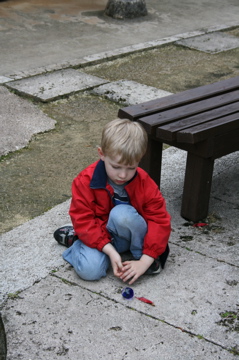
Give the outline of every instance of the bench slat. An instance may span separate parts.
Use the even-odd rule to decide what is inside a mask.
[[[179,142],[195,144],[196,143],[207,139],[208,138],[212,137],[231,131],[231,132],[239,128],[239,112],[226,116],[220,119],[215,120],[196,126],[183,130],[177,133],[177,141]]]
[[[131,120],[136,120],[141,117],[156,113],[160,111],[172,108],[202,99],[228,92],[239,88],[239,76],[234,78],[225,80],[191,89],[175,94],[170,95],[160,98],[153,100],[148,101],[143,103],[119,109],[118,116],[120,118],[127,118]]]
[[[152,115],[137,119],[144,127],[148,134],[155,135],[156,129],[159,125],[165,125],[176,120],[182,119],[186,117],[201,113],[214,108],[218,108],[224,105],[235,102],[239,100],[239,90],[238,90],[227,93],[213,97],[213,101],[211,98],[199,101],[178,107],[179,108],[168,110]]]
[[[204,112],[193,116],[187,117],[184,119],[173,122],[166,125],[163,125],[157,128],[156,133],[156,137],[161,140],[168,141],[173,141],[177,139],[177,132],[182,131],[197,125],[206,123],[207,125],[208,122],[216,119],[239,111],[239,101],[222,107]]]

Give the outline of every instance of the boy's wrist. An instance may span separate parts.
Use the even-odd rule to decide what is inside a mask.
[[[154,260],[155,259],[145,254],[143,254],[139,261],[145,266],[147,266],[148,269],[152,264],[153,264]]]
[[[111,243],[107,243],[102,249],[102,253],[103,252],[110,257],[113,253],[117,252]]]

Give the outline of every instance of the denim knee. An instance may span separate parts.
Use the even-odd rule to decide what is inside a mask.
[[[71,264],[78,275],[84,280],[92,281],[94,280],[98,280],[102,277],[105,277],[110,262],[107,255],[95,249],[90,248],[85,245],[78,239],[71,247],[64,251],[63,256],[64,260]]]
[[[87,281],[97,281],[106,276],[106,272],[108,268],[109,264],[105,264],[105,266],[99,266],[99,264],[95,264],[92,262],[88,262],[83,265],[79,262],[78,266],[74,267],[75,270],[79,277]]]
[[[146,224],[144,219],[142,218],[134,207],[130,205],[117,205],[111,210],[108,224],[112,220],[116,224],[120,226],[126,227],[130,227],[134,226],[134,224],[138,226],[140,221]]]
[[[145,232],[146,234],[147,229],[147,225],[144,219],[143,218],[132,205],[117,205],[111,210],[107,226],[108,230],[112,232],[118,233],[117,229],[122,229],[122,228],[126,229],[130,229],[130,232],[134,231]]]

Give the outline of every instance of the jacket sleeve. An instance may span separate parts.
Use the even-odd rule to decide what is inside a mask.
[[[74,180],[72,186],[72,199],[69,212],[75,232],[80,240],[89,247],[98,249],[100,252],[104,246],[111,241],[110,235],[106,229],[106,224],[108,219],[107,215],[102,215],[101,217],[97,217],[95,212],[96,210],[96,204],[94,195],[94,191],[90,188],[89,183],[81,174],[76,178]]]
[[[148,255],[154,258],[156,258],[164,252],[167,246],[169,238],[171,231],[171,219],[169,214],[166,209],[166,205],[165,200],[162,195],[158,187],[152,179],[148,177],[147,184],[144,190],[145,198],[143,209],[144,217],[147,223],[148,229],[144,240],[144,244],[143,253]]]

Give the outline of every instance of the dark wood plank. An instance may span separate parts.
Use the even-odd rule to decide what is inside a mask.
[[[201,123],[203,126],[207,126],[208,122],[234,113],[239,111],[239,101],[219,108],[210,110],[196,115],[187,117],[183,119],[158,127],[156,131],[156,137],[161,140],[166,141],[173,141],[177,139],[177,134],[179,131],[185,133],[191,132],[192,126],[196,126]],[[190,140],[185,140],[186,142],[190,142]],[[205,125],[202,124],[206,123]]]
[[[119,118],[127,118],[131,120],[136,120],[141,117],[156,113],[156,112],[164,110],[186,104],[213,96],[219,95],[219,94],[235,90],[239,88],[239,76],[237,77],[228,79],[196,88],[191,89],[175,94],[153,100],[120,109],[119,108],[118,115]]]
[[[162,152],[163,144],[160,142],[153,139],[149,139],[147,150],[139,165],[141,167],[147,172],[156,183],[160,189],[161,170],[162,154]]]
[[[239,128],[232,131],[216,136],[214,140],[213,152],[213,156],[215,159],[239,150]],[[238,155],[238,162],[239,160],[239,153]]]
[[[214,137],[218,135],[223,134],[222,135],[229,131],[234,131],[239,128],[239,112],[226,116],[200,125],[185,129],[177,133],[177,141],[180,142],[195,144],[196,143],[204,140],[210,137]],[[239,139],[238,142],[239,144]]]
[[[195,222],[202,220],[207,217],[208,211],[209,203],[211,187],[213,170],[214,164],[214,160],[210,158],[206,159],[196,156],[192,154],[188,153],[187,160],[185,176],[183,195],[181,211],[181,215],[183,218],[191,220]]]
[[[179,120],[189,116],[192,116],[203,112],[229,104],[235,102],[239,101],[239,90],[238,90],[227,93],[219,95],[212,98],[206,99],[185,105],[169,110],[152,115],[137,119],[142,124],[149,135],[156,135],[156,128],[161,125],[165,125],[175,121],[175,120]]]

